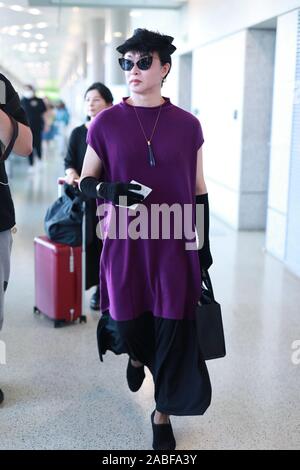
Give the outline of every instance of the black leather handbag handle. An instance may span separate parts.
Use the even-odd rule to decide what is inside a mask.
[[[10,154],[14,146],[16,140],[18,136],[19,130],[17,121],[11,116],[10,115],[6,115],[10,118],[12,124],[13,130],[13,132],[11,140],[5,150],[3,154],[0,153],[0,162],[6,160]]]
[[[203,269],[202,272],[202,281],[209,291],[211,292],[213,300],[215,300],[213,289],[210,277],[208,271]]]

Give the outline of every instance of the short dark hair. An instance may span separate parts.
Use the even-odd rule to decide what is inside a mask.
[[[104,85],[103,83],[99,82],[94,82],[86,91],[84,97],[85,99],[88,92],[93,90],[97,90],[101,96],[107,104],[112,104],[113,102],[113,96],[109,88]]]
[[[129,51],[134,51],[142,53],[158,52],[157,53],[160,59],[161,65],[170,64],[170,68],[169,71],[163,80],[163,82],[171,69],[172,64],[171,55],[177,48],[172,44],[174,38],[163,34],[145,29],[137,28],[134,32],[133,36],[128,39],[122,44],[115,49],[123,55]]]

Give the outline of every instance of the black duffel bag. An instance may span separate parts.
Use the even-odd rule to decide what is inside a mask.
[[[77,193],[67,186],[65,187],[65,193],[52,204],[47,211],[44,221],[45,232],[48,238],[52,241],[72,246],[80,246],[82,243],[82,231],[83,211],[84,209],[83,204],[84,200],[79,191]]]

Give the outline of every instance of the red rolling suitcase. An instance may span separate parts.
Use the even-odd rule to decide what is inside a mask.
[[[85,215],[84,213],[83,228],[83,242],[82,247],[73,247],[63,244],[54,242],[50,240],[45,236],[35,237],[34,242],[35,264],[35,300],[34,313],[42,313],[54,321],[54,326],[57,327],[67,322],[72,322],[78,319],[82,321],[86,322],[86,316],[84,315],[85,281]],[[57,183],[61,185],[65,182],[61,177]]]

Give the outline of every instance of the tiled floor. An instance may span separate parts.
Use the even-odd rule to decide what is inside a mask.
[[[18,232],[14,237],[11,278],[6,298],[6,311],[4,327],[1,336],[7,347],[7,365],[0,365],[0,383],[6,398],[0,409],[1,449],[151,449],[151,435],[150,414],[154,407],[152,382],[149,374],[140,392],[133,394],[128,390],[125,377],[127,357],[106,354],[104,364],[99,363],[95,337],[98,315],[89,311],[87,324],[75,325],[57,329],[46,318],[34,316],[33,236],[43,233],[43,217],[46,209],[56,195],[56,177],[62,173],[62,162],[49,155],[45,164],[32,175],[27,175],[27,162],[20,159],[13,164],[14,176],[12,185],[18,220]],[[213,388],[213,402],[207,413],[201,417],[173,417],[172,422],[179,449],[294,449],[300,447],[300,366],[292,364],[292,342],[300,338],[300,281],[286,270],[282,264],[264,251],[264,234],[260,232],[237,233],[213,218],[211,228],[211,243],[214,261],[211,271],[216,296],[222,305],[227,341],[228,354],[226,359],[208,362]],[[87,304],[91,293],[87,293]]]

